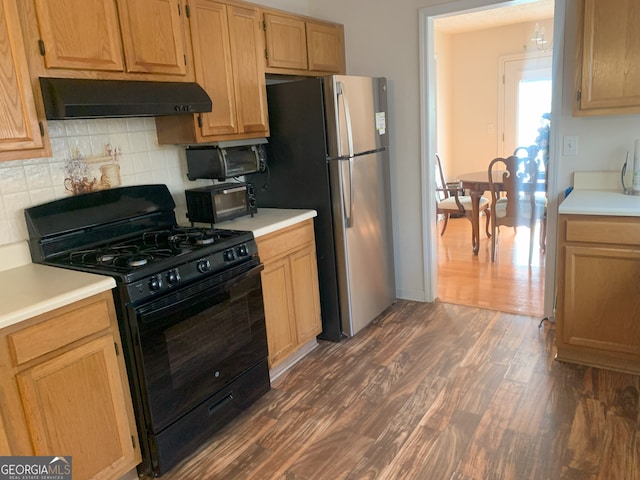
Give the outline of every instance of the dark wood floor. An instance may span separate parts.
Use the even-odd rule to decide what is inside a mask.
[[[537,318],[442,303],[398,302],[356,337],[338,344],[325,342],[272,384],[272,390],[181,465],[165,475],[164,480],[243,479],[269,480],[406,479],[433,480],[497,479],[530,480],[640,480],[640,420],[638,404],[640,377],[553,361],[553,327],[547,323],[539,330]]]

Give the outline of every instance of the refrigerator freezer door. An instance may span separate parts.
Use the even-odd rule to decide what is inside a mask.
[[[386,79],[354,76],[330,76],[324,78],[328,153],[330,158],[344,158],[358,154],[388,148],[386,88]]]
[[[351,336],[366,326],[395,300],[395,289],[390,207],[388,151],[382,151],[354,157],[350,159],[330,161],[331,183],[339,187],[332,189],[332,201],[334,217],[334,229],[336,240],[336,250],[342,329],[344,334]]]

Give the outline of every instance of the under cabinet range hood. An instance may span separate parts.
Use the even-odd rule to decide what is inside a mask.
[[[142,116],[156,116],[208,112],[212,111],[212,103],[210,98],[198,83],[115,80],[75,79],[65,78],[51,78],[39,77],[47,120],[57,120],[83,118],[131,117]]]

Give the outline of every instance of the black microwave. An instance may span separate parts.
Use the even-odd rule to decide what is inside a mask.
[[[204,187],[186,190],[187,216],[190,222],[214,223],[218,223],[239,217],[253,214],[257,212],[257,208],[252,184],[239,183],[225,183]]]
[[[187,176],[190,180],[201,179],[215,179],[222,180],[264,170],[265,166],[265,148],[263,144],[241,145],[236,145],[231,142],[227,142],[219,145],[191,146],[186,149],[187,170]]]

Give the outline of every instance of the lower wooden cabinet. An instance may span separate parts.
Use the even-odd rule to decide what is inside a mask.
[[[265,267],[262,273],[262,282],[269,353],[269,368],[276,366],[321,332],[322,328],[321,321],[317,266],[313,224],[313,220],[309,219],[303,222],[256,239],[260,257]]]
[[[6,439],[1,455],[33,455],[72,456],[73,479],[117,479],[140,464],[140,453],[131,400],[111,293],[106,292],[4,329],[0,331],[1,388],[4,398],[2,414]]]
[[[559,228],[557,282],[558,289],[556,342],[558,359],[588,365],[636,373],[640,373],[640,218],[578,215],[560,215]]]

